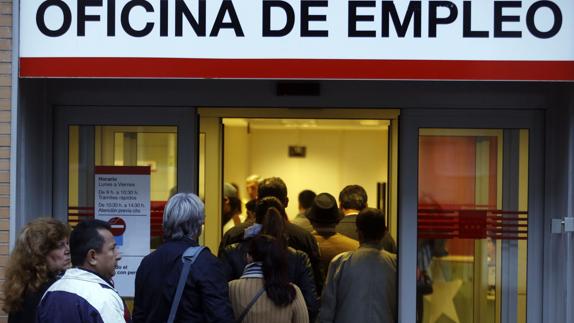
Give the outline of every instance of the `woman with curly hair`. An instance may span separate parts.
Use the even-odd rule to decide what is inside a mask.
[[[9,314],[8,323],[35,322],[36,308],[43,294],[62,272],[70,267],[70,253],[68,241],[69,235],[69,228],[58,220],[51,218],[39,218],[25,225],[19,236],[6,268],[3,290],[4,298],[3,310]]]

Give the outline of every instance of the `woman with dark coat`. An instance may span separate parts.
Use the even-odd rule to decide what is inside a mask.
[[[189,247],[198,246],[198,240],[205,217],[203,203],[196,195],[189,193],[179,193],[170,198],[165,208],[163,222],[165,243],[143,259],[136,273],[133,322],[166,322],[168,318],[182,268],[182,255]],[[191,266],[175,318],[175,322],[194,322],[198,323],[217,322],[234,322],[233,314],[229,300],[228,287],[220,261],[206,248],[197,255],[196,261]]]
[[[288,247],[287,238],[285,231],[285,221],[286,217],[285,210],[281,202],[276,197],[266,197],[261,199],[257,203],[255,213],[256,223],[252,226],[246,229],[243,241],[226,246],[220,253],[220,258],[224,264],[224,268],[228,281],[240,278],[242,275],[247,262],[246,258],[248,251],[250,240],[256,236],[262,234],[266,234],[277,238],[285,247],[287,258],[287,270],[289,281],[299,287],[303,295],[307,308],[310,321],[313,322],[318,312],[319,304],[313,271],[309,258],[305,252]],[[268,216],[270,208],[272,208],[278,211],[279,217],[272,217]]]
[[[51,218],[38,218],[25,226],[19,236],[7,266],[3,288],[3,310],[9,314],[8,323],[21,323],[36,322],[36,309],[44,293],[51,285],[66,269],[70,268],[70,251],[68,242],[69,236],[69,228],[58,220]]]

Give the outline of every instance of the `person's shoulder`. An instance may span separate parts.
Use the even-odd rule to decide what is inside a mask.
[[[348,251],[340,253],[334,257],[333,258],[330,263],[332,265],[339,265],[349,260],[356,251],[356,250],[352,251]]]
[[[381,249],[380,254],[381,257],[396,264],[397,260],[397,255],[393,253],[386,251],[388,250]]]
[[[294,287],[294,288],[296,292],[298,298],[299,296],[300,294],[300,297],[303,297],[302,292],[300,288],[300,287],[293,283],[289,283],[290,285]]]
[[[243,238],[244,233],[245,229],[251,225],[250,223],[244,222],[233,227],[226,232],[223,236],[221,241],[225,243],[225,245],[227,245],[241,241]]]
[[[315,238],[310,232],[299,226],[290,222],[289,221],[286,225],[286,230],[288,235],[297,237],[301,237],[310,239],[315,240]]]

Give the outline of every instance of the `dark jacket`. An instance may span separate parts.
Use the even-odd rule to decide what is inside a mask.
[[[168,241],[143,259],[136,273],[133,323],[152,322],[157,323],[166,322],[169,314],[170,308],[182,267],[181,255],[190,246],[197,246],[197,243],[187,240],[180,240],[176,241]],[[181,299],[175,322],[234,322],[233,312],[229,301],[228,286],[220,261],[206,248],[199,255],[192,267]]]
[[[339,233],[356,240],[358,240],[358,233],[356,227],[356,219],[357,215],[347,215],[340,221],[336,228],[337,233]],[[388,252],[396,254],[397,252],[397,248],[396,244],[394,240],[388,231],[386,231],[383,237],[382,243],[383,249]]]
[[[40,286],[39,290],[35,292],[27,292],[22,302],[22,308],[18,311],[12,312],[8,314],[8,323],[32,323],[36,321],[36,315],[37,307],[42,297],[45,292],[60,276],[56,277],[58,278],[52,279]]]
[[[319,305],[318,297],[311,265],[307,254],[299,250],[288,248],[288,270],[290,282],[298,286],[302,293],[309,313],[310,322],[314,322],[315,317],[318,313]],[[242,242],[229,245],[224,248],[220,254],[220,259],[222,260],[228,281],[234,280],[240,278],[247,263],[245,258],[248,250],[248,240]]]
[[[313,271],[318,294],[320,293],[322,288],[323,283],[321,279],[320,260],[320,254],[317,242],[314,236],[309,232],[292,223],[287,222],[285,228],[285,232],[288,238],[288,245],[293,248],[305,252],[309,257]],[[244,230],[253,224],[244,222],[234,227],[225,233],[220,243],[218,255],[220,256],[225,246],[235,243],[241,242],[244,238]]]

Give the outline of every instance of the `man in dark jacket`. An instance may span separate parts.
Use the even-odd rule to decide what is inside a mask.
[[[288,243],[290,247],[305,252],[309,257],[313,269],[314,277],[317,287],[317,291],[320,293],[323,283],[320,278],[321,277],[320,264],[320,254],[317,242],[313,235],[309,232],[292,223],[286,222],[285,231],[288,237]],[[282,179],[277,177],[263,179],[259,184],[258,191],[258,200],[270,196],[275,197],[280,200],[286,209],[289,201],[287,194],[287,189],[286,185]],[[253,223],[243,223],[229,230],[223,237],[220,244],[218,256],[226,246],[234,243],[241,242],[244,238],[245,232]]]
[[[359,185],[348,185],[339,193],[339,206],[344,215],[343,219],[339,223],[336,228],[337,232],[355,240],[358,240],[358,234],[355,226],[357,215],[368,206],[367,201],[368,197],[364,188]],[[384,232],[383,243],[383,248],[390,253],[397,253],[397,247],[395,242],[385,225]]]
[[[182,268],[182,255],[189,247],[198,245],[197,240],[201,232],[201,227],[204,222],[204,206],[200,199],[194,194],[180,193],[173,196],[168,202],[165,208],[164,221],[164,237],[167,241],[155,251],[144,258],[136,274],[133,322],[166,322]],[[234,318],[228,295],[228,285],[220,261],[206,248],[198,256],[191,268],[176,315],[175,322],[234,322]]]

